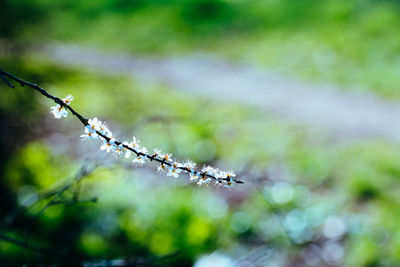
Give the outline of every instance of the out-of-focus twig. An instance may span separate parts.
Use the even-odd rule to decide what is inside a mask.
[[[69,204],[78,203],[82,202],[78,198],[80,193],[74,192],[73,200],[65,200],[60,198],[65,192],[74,187],[79,186],[84,177],[88,177],[92,173],[99,167],[99,163],[89,164],[87,161],[74,176],[73,178],[69,180],[66,184],[46,192],[39,193],[37,200],[32,203],[27,207],[20,205],[13,211],[4,218],[0,224],[0,229],[3,229],[12,224],[16,220],[18,216],[28,208],[32,208],[42,202],[48,200],[47,204],[35,214],[33,216],[33,220],[34,220],[41,216],[50,206],[62,204]],[[29,236],[30,228],[34,224],[30,223],[26,232],[27,236]],[[93,198],[88,200],[82,201],[85,203],[94,202],[95,200]]]
[[[21,248],[35,252],[39,254],[39,255],[44,253],[57,258],[58,259],[63,259],[64,262],[74,266],[81,266],[81,265],[80,261],[70,257],[66,255],[62,252],[56,249],[50,248],[49,247],[37,246],[29,243],[22,240],[17,239],[4,234],[0,233],[0,241],[3,241],[8,243],[13,244]]]

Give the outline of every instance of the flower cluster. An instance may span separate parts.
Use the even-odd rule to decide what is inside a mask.
[[[50,108],[50,112],[54,115],[55,118],[59,119],[62,117],[67,117],[68,113],[66,108],[65,107],[66,105],[70,105],[70,104],[73,100],[74,99],[72,95],[69,95],[62,99],[64,105],[57,104],[57,105]]]
[[[88,125],[85,126],[85,133],[81,137],[85,140],[91,140],[100,139],[103,143],[100,149],[105,151],[108,153],[113,153],[119,156],[125,156],[125,158],[131,158],[133,155],[132,163],[138,166],[143,166],[148,161],[155,161],[161,164],[157,168],[157,173],[161,175],[171,176],[177,178],[183,172],[189,173],[191,182],[196,182],[199,186],[204,185],[208,186],[214,179],[216,184],[230,188],[236,183],[235,174],[232,172],[225,172],[209,166],[203,167],[201,171],[195,171],[196,164],[191,161],[181,163],[172,159],[172,154],[168,153],[164,153],[159,149],[154,149],[153,153],[149,153],[146,147],[140,145],[140,140],[133,136],[131,141],[120,142],[116,140],[106,124],[96,118],[88,119]]]

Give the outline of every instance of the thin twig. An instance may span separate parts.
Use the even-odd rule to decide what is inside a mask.
[[[4,76],[4,75],[0,73],[0,77],[1,77],[3,81],[7,83],[9,87],[14,88],[15,88],[13,84],[5,77]]]

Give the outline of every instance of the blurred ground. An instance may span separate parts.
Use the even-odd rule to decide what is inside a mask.
[[[43,50],[43,56],[56,63],[74,67],[83,66],[100,70],[108,73],[127,74],[143,82],[160,83],[187,93],[204,97],[215,103],[221,102],[254,106],[261,109],[270,114],[283,115],[292,123],[305,123],[309,127],[315,127],[324,129],[336,135],[340,135],[342,139],[378,138],[394,141],[399,141],[400,124],[395,123],[400,119],[400,102],[385,100],[371,94],[350,92],[353,90],[340,90],[331,85],[300,82],[271,72],[258,66],[238,64],[234,65],[210,54],[189,55],[163,58],[153,58],[133,57],[128,55],[104,53],[93,48],[85,48],[78,46],[55,45]]]

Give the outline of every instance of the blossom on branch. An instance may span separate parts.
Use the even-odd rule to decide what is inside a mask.
[[[147,151],[148,150],[144,147],[143,147],[138,150],[138,153],[136,157],[132,162],[136,165],[141,166],[143,166],[145,163]]]
[[[85,128],[85,133],[79,137],[83,138],[83,140],[93,140],[98,138],[98,135],[95,130],[93,130],[91,126],[87,125]]]
[[[157,174],[162,175],[166,174],[167,172],[167,170],[164,164],[161,164],[161,165],[157,167]]]
[[[90,130],[94,132],[99,131],[101,131],[102,122],[95,117],[96,118],[90,119],[89,118],[88,122],[90,124],[85,127],[90,127]]]
[[[196,172],[192,170],[190,174],[190,181],[197,181],[200,177],[201,172],[200,174],[200,172]]]
[[[228,180],[227,180],[225,185],[224,186],[224,187],[231,188],[233,187],[235,183],[235,179],[236,175],[234,172],[230,171],[229,171],[225,173]]]
[[[197,184],[200,186],[204,185],[207,186],[209,186],[207,185],[211,182],[211,178],[209,177],[203,172],[198,180]]]
[[[57,105],[50,108],[50,112],[54,115],[55,118],[59,119],[63,117],[67,117],[68,113],[66,107],[65,109],[65,105],[69,105],[72,101],[74,98],[73,96],[69,94],[69,95],[62,99],[63,105],[57,104]]]
[[[176,178],[178,178],[179,174],[181,171],[182,170],[178,168],[181,167],[180,163],[176,162],[173,162],[168,171],[167,176],[172,176]]]
[[[111,152],[115,150],[115,139],[113,138],[109,138],[108,140],[104,139],[103,141],[103,145],[99,148],[102,150],[104,150],[108,153]]]
[[[67,117],[68,113],[66,109],[62,106],[58,104],[59,105],[54,106],[50,108],[50,112],[53,114],[56,119],[60,119],[62,117]]]
[[[139,144],[140,142],[140,141],[138,138],[137,140],[135,136],[133,136],[133,140],[130,142],[125,141],[122,143],[130,148],[135,149],[136,149],[136,150],[140,148]],[[126,158],[129,158],[131,154],[131,151],[130,150],[126,150],[125,155]],[[146,152],[147,154],[147,149]]]
[[[189,161],[186,162],[182,164],[182,166],[187,168],[190,172],[193,172],[195,167],[196,167],[196,163],[193,162],[189,160]]]
[[[118,156],[122,156],[124,148],[122,144],[115,144],[113,152]]]

